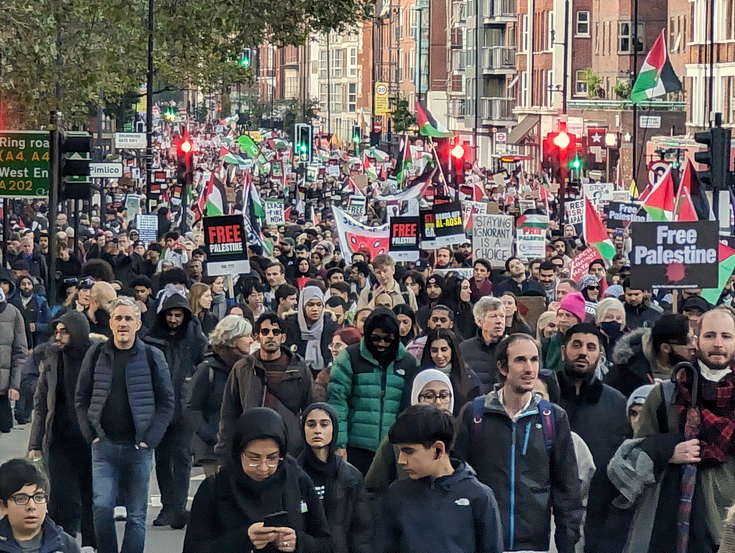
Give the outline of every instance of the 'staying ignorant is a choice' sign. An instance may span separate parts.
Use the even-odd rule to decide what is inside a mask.
[[[679,223],[658,222],[632,223],[631,228],[633,246],[630,254],[631,268],[631,287],[641,289],[649,289],[656,287],[684,289],[689,288],[713,288],[718,286],[718,223],[714,221],[700,221]]]
[[[493,268],[503,268],[507,259],[513,255],[514,217],[509,215],[474,215],[474,222],[472,242],[474,260],[481,259],[487,259]]]

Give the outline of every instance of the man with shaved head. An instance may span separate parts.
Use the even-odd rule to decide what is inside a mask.
[[[86,312],[90,325],[90,332],[96,333],[111,337],[110,323],[108,308],[111,302],[116,299],[117,293],[110,283],[104,282],[98,282],[93,285],[90,294],[90,304]]]

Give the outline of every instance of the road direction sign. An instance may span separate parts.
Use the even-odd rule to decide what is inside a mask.
[[[142,132],[134,133],[125,133],[117,132],[115,135],[115,147],[119,149],[146,149],[146,133]]]
[[[40,131],[12,131],[0,130],[0,197],[18,198],[48,197],[49,183],[49,133]]]
[[[115,162],[92,162],[90,165],[90,177],[95,178],[119,178],[123,176],[123,164]]]

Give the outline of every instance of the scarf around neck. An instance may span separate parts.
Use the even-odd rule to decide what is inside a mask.
[[[324,305],[324,296],[322,291],[316,286],[307,286],[301,292],[299,299],[298,311],[297,315],[302,341],[306,342],[305,355],[305,360],[308,367],[313,370],[321,370],[325,366],[321,351],[321,340],[324,324],[324,313],[315,321],[309,329],[304,313],[304,310],[307,303],[313,299],[319,299]]]

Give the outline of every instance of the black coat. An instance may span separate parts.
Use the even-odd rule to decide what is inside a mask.
[[[217,461],[214,450],[217,440],[222,400],[231,368],[218,356],[214,353],[209,353],[197,368],[190,382],[185,405],[185,414],[194,432],[193,446],[194,460],[198,463],[204,461]]]
[[[561,392],[560,406],[564,408],[569,418],[571,429],[581,437],[589,448],[597,468],[590,484],[585,525],[585,547],[587,551],[597,551],[597,541],[603,538],[613,499],[620,494],[608,479],[606,467],[623,441],[633,436],[627,414],[626,399],[619,391],[595,379],[583,384],[578,396],[573,382],[562,372],[557,374]]]
[[[488,345],[483,338],[480,330],[474,338],[467,339],[460,343],[460,348],[463,359],[470,369],[476,373],[482,383],[482,393],[485,394],[491,391],[497,381],[498,375],[495,356],[495,352],[502,338],[495,342]]]
[[[634,307],[624,302],[624,306],[626,317],[626,323],[627,327],[633,330],[643,327],[649,328],[653,326],[657,320],[661,317],[662,313],[644,304]]]
[[[216,474],[206,479],[196,492],[192,505],[183,546],[183,553],[249,553],[255,550],[248,537],[248,529],[252,524],[263,521],[248,515],[258,508],[259,501],[238,485],[234,471],[239,469],[226,465]],[[324,553],[329,551],[329,538],[328,525],[321,503],[315,493],[311,479],[302,471],[293,458],[286,456],[278,469],[287,471],[285,484],[282,493],[283,509],[289,513],[289,526],[295,530],[297,535],[297,552],[302,553]],[[264,553],[274,553],[278,550],[270,544],[260,551]]]
[[[337,455],[337,476],[331,485],[331,495],[326,496],[322,501],[330,532],[331,553],[372,553],[373,549],[371,541],[373,523],[363,478],[359,470]],[[308,474],[308,467],[304,461],[304,454],[300,454],[298,461],[303,470]]]

